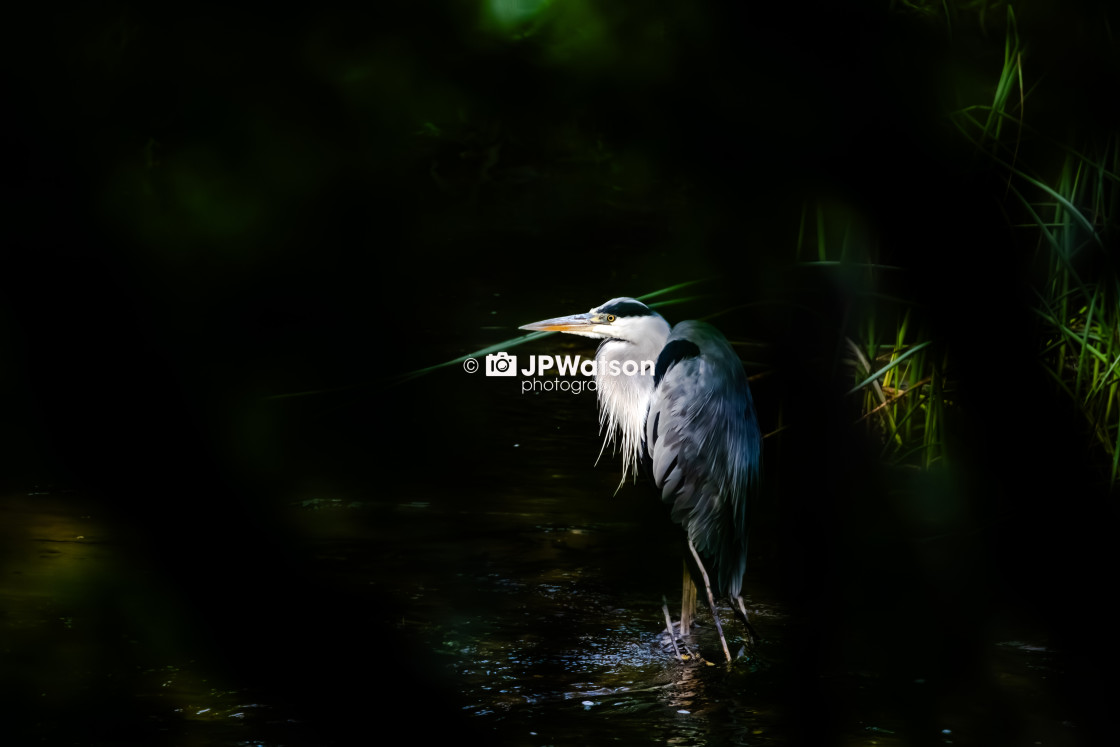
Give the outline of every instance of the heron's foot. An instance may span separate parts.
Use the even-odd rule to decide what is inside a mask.
[[[746,650],[751,653],[758,644],[760,638],[756,631],[751,624],[747,612],[743,598],[740,596],[735,599],[737,603],[736,613],[738,611],[740,619],[744,625],[745,629]]]
[[[664,653],[671,654],[681,662],[696,661],[701,661],[702,657],[698,653],[690,644],[691,640],[691,630],[687,627],[682,630],[681,622],[673,622],[669,615],[667,606],[663,606],[666,623],[666,628],[662,631],[659,642]]]
[[[690,641],[692,636],[691,625],[687,628],[682,629],[680,621],[672,623],[672,630],[674,638],[678,643],[682,643]]]
[[[679,636],[679,623],[674,623],[672,639],[666,631],[662,630],[659,641],[662,652],[667,655],[677,659],[683,663],[696,663],[704,661],[702,656],[692,643],[689,636]]]

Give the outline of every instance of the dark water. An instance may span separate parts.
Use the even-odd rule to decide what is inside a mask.
[[[675,615],[680,581],[680,539],[645,485],[617,487],[617,464],[606,454],[597,468],[593,394],[523,395],[513,382],[472,378],[457,369],[432,379],[464,398],[463,411],[487,423],[484,442],[468,448],[469,480],[412,471],[413,478],[376,489],[309,485],[268,506],[314,584],[349,602],[358,619],[338,620],[337,636],[356,636],[353,659],[328,662],[322,669],[338,678],[322,685],[348,694],[331,714],[273,695],[251,672],[224,667],[197,638],[198,628],[238,622],[194,619],[154,563],[149,565],[132,526],[119,526],[102,501],[66,491],[8,495],[0,506],[5,559],[2,591],[4,668],[9,700],[31,716],[21,738],[49,743],[116,744],[126,734],[152,744],[336,744],[336,735],[324,737],[321,719],[368,720],[372,734],[400,730],[486,738],[497,744],[786,744],[814,742],[878,745],[991,743],[991,721],[1006,718],[1016,726],[1008,743],[1073,745],[1078,737],[1051,691],[1062,675],[1062,657],[1038,637],[992,638],[980,653],[984,689],[949,692],[917,674],[903,679],[890,666],[826,667],[806,675],[804,641],[809,624],[774,591],[775,568],[764,557],[755,563],[744,590],[763,644],[727,668],[706,616],[697,641],[704,660],[680,664],[663,648],[661,598],[665,594]],[[328,619],[302,636],[298,627],[275,648],[276,667],[299,667],[299,652],[347,652],[350,641],[329,641],[334,623]],[[56,717],[77,706],[85,716],[123,725],[88,731],[79,723]],[[220,575],[202,584],[250,589],[255,579]],[[725,613],[732,650],[742,647],[740,627]],[[933,717],[916,719],[903,703],[925,704]],[[931,643],[916,637],[907,644],[918,651]],[[199,573],[212,574],[215,564],[199,562]],[[262,607],[261,631],[274,623]]]
[[[572,522],[555,497],[523,501],[518,510],[459,513],[422,500],[391,504],[319,497],[290,508],[306,526],[308,544],[325,581],[368,596],[393,615],[369,618],[370,632],[391,648],[404,639],[419,641],[454,694],[449,705],[465,714],[470,726],[504,744],[661,743],[676,745],[796,743],[798,707],[787,702],[788,639],[798,628],[778,602],[752,583],[747,588],[755,624],[765,640],[757,653],[726,668],[706,617],[699,638],[700,651],[711,663],[678,663],[662,645],[657,589],[676,590],[673,563],[649,563],[660,572],[630,585],[613,563],[617,547],[629,544],[636,524],[622,520]],[[60,707],[125,678],[130,687],[108,706],[178,744],[316,744],[297,707],[257,701],[251,690],[206,671],[205,665],[150,641],[129,639],[123,645],[149,648],[132,657],[147,663],[140,671],[124,671],[104,650],[105,577],[120,573],[127,551],[98,517],[85,514],[77,496],[9,496],[4,503],[3,526],[9,554],[3,589],[6,676],[37,692],[40,705]],[[972,704],[963,699],[943,721],[944,734],[912,736],[881,704],[895,701],[900,686],[923,698],[923,682],[890,682],[870,671],[839,673],[859,709],[849,714],[846,744],[977,743],[956,724],[970,721]],[[1017,700],[1042,707],[1033,717],[1037,744],[1072,744],[1076,731],[1057,719],[1046,696],[1047,680],[1059,675],[1055,656],[1040,645],[1008,639],[991,648],[991,673]],[[354,531],[357,517],[368,512],[395,517],[379,531]],[[396,675],[373,664],[352,686],[359,688]],[[742,645],[736,624],[728,625],[733,650]],[[46,724],[41,733],[58,736],[59,724]],[[422,704],[427,693],[413,691],[408,698]],[[340,678],[354,672],[347,663],[339,663]],[[369,705],[375,719],[382,709],[373,697]]]

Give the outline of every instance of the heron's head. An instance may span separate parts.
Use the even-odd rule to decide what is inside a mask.
[[[557,331],[604,340],[619,340],[636,344],[663,344],[670,327],[663,317],[641,302],[629,297],[620,297],[612,299],[588,312],[549,319],[522,326],[520,329],[536,331]]]
[[[623,459],[623,481],[631,474],[636,476],[641,459],[641,445],[644,437],[645,419],[655,385],[654,366],[670,332],[670,326],[666,320],[643,303],[628,296],[612,299],[588,312],[549,319],[522,326],[524,330],[564,332],[602,340],[594,358],[599,366],[595,373],[601,425],[605,433],[604,443],[613,442],[621,451]],[[636,374],[627,370],[626,363],[637,363]]]

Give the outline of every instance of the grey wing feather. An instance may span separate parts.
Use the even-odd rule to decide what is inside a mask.
[[[761,438],[747,380],[738,357],[719,331],[701,322],[683,322],[674,327],[656,366],[659,375],[646,420],[645,463],[664,500],[671,508],[672,518],[683,526],[705,560],[715,564],[711,570],[720,589],[734,598],[740,593],[746,562],[749,496],[757,484],[760,464]]]

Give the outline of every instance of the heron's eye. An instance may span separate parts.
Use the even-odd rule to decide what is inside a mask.
[[[606,318],[608,323],[613,323],[616,319],[615,315],[608,314]]]

